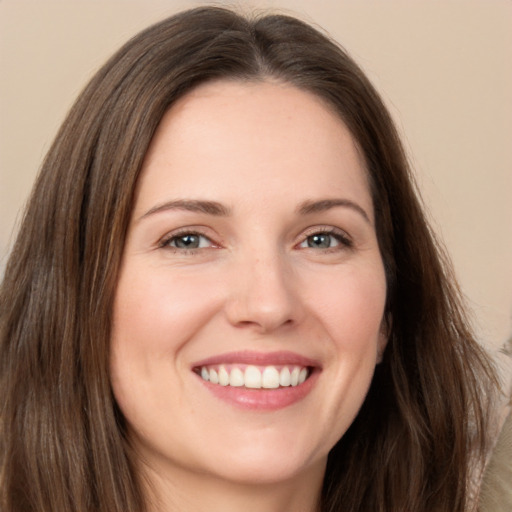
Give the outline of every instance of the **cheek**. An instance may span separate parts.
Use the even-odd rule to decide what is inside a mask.
[[[323,437],[326,449],[330,449],[343,435],[352,423],[365,399],[373,377],[382,333],[382,324],[386,293],[386,285],[383,272],[374,272],[362,273],[354,271],[346,274],[338,280],[333,278],[330,283],[329,292],[317,297],[315,304],[316,315],[320,318],[331,342],[329,363],[326,369],[328,380],[323,396],[324,404],[321,423],[324,429]]]
[[[329,332],[331,338],[342,348],[352,351],[363,351],[368,344],[373,346],[381,334],[386,296],[386,282],[383,267],[379,260],[374,265],[366,267],[346,267],[341,271],[332,275],[324,277],[323,281],[316,281],[315,292],[312,296],[316,313],[322,320]]]
[[[125,416],[132,425],[139,426],[141,431],[146,431],[148,419],[154,412],[169,409],[170,393],[161,391],[173,386],[182,386],[179,369],[185,366],[182,356],[182,350],[198,331],[204,327],[218,308],[217,302],[213,293],[204,293],[204,281],[195,276],[169,272],[165,267],[155,269],[148,265],[132,265],[124,268],[120,278],[114,303],[110,369],[112,387],[117,401]]]
[[[386,296],[386,281],[381,262],[376,260],[375,265],[362,267],[346,267],[344,271],[332,276],[329,282],[318,283],[317,290],[322,292],[317,294],[313,303],[316,317],[320,319],[330,341],[332,370],[329,393],[330,399],[337,403],[331,410],[336,415],[336,411],[352,411],[348,416],[355,415],[363,401],[372,379],[383,338],[383,319]],[[345,424],[346,417],[340,421]]]
[[[218,307],[213,293],[205,293],[205,286],[209,286],[210,290],[214,289],[193,275],[182,275],[175,273],[168,276],[165,268],[158,272],[145,272],[143,267],[139,272],[136,268],[121,275],[114,307],[114,329],[113,344],[129,345],[131,350],[140,352],[139,356],[151,352],[161,352],[176,351],[208,320]]]
[[[172,375],[174,379],[180,375],[179,371],[185,364],[182,357],[183,349],[199,330],[203,328],[219,308],[213,293],[206,293],[195,276],[177,276],[175,272],[172,277],[166,275],[166,268],[148,272],[147,267],[134,267],[124,269],[119,282],[114,305],[110,369],[112,385],[117,401],[127,416],[137,416],[137,411],[127,412],[133,404],[152,404],[155,410],[160,410],[165,404],[156,404],[152,401],[162,399],[158,390],[170,385],[167,381]]]

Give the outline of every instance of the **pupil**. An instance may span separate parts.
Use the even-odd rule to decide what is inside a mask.
[[[197,248],[199,244],[199,236],[195,235],[185,235],[176,239],[176,246],[179,248]]]
[[[309,237],[308,242],[308,246],[311,247],[322,248],[326,248],[330,247],[330,235],[326,234],[317,234]]]

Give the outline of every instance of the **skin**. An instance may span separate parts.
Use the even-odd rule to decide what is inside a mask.
[[[303,512],[318,510],[318,501],[328,453],[354,419],[364,399],[386,340],[383,318],[386,290],[384,270],[375,232],[373,207],[364,164],[347,126],[318,98],[293,86],[272,82],[245,83],[221,81],[200,86],[177,102],[165,115],[147,153],[138,187],[114,307],[111,370],[114,395],[127,420],[130,435],[153,495],[154,510]],[[290,351],[315,361],[315,380],[307,396],[291,405],[273,410],[242,408],[215,397],[192,369],[198,361],[237,350],[269,355],[278,351]],[[224,212],[185,206],[183,200],[219,202]],[[198,248],[180,249],[184,233],[200,234]],[[320,232],[324,245],[315,245],[313,235]]]

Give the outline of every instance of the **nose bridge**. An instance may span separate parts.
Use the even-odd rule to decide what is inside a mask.
[[[258,251],[251,251],[240,253],[233,268],[233,290],[228,307],[228,315],[232,324],[243,325],[251,325],[261,331],[271,331],[281,326],[296,321],[298,317],[298,298],[294,290],[292,270],[287,257],[278,247],[273,247],[267,242],[264,247],[260,247]]]

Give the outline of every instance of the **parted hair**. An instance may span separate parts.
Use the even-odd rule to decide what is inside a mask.
[[[390,339],[365,401],[355,421],[330,452],[322,494],[321,512],[463,512],[470,504],[470,469],[479,469],[486,447],[487,395],[495,385],[492,366],[474,339],[449,265],[426,220],[397,131],[379,95],[350,56],[326,35],[293,17],[274,14],[248,17],[220,7],[202,7],[179,13],[143,31],[127,43],[98,71],[71,109],[45,159],[31,194],[0,290],[0,508],[6,512],[144,512],[149,506],[126,431],[125,419],[115,403],[109,379],[109,347],[113,301],[136,186],[145,154],[162,117],[174,102],[200,84],[215,80],[259,81],[278,80],[321,97],[349,128],[364,157],[375,211],[377,236],[387,278],[386,316]]]

